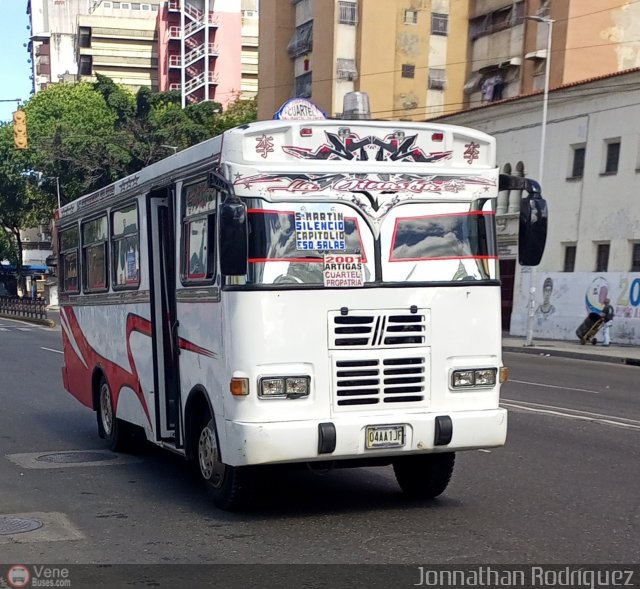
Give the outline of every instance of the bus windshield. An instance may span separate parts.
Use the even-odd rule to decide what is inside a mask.
[[[249,234],[249,267],[246,284],[260,285],[301,284],[322,286],[326,284],[323,272],[326,268],[327,256],[341,256],[345,259],[357,258],[362,264],[362,286],[375,281],[377,264],[383,282],[440,282],[493,280],[497,278],[497,258],[495,242],[494,215],[491,210],[470,210],[469,203],[409,203],[393,208],[380,224],[380,251],[376,259],[375,236],[360,211],[342,203],[267,203],[255,200],[248,205]]]
[[[329,205],[287,205],[268,204],[269,208],[248,208],[249,230],[249,261],[248,284],[324,284],[323,274],[325,253],[356,254],[361,256],[365,282],[373,280],[373,237],[358,213],[349,207],[333,203]],[[305,221],[300,221],[303,214]]]

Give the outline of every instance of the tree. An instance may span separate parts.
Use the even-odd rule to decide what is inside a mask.
[[[155,93],[143,87],[135,95],[106,77],[98,75],[95,83],[55,84],[34,95],[25,106],[30,148],[23,150],[14,149],[12,124],[0,125],[0,224],[4,235],[0,244],[1,257],[16,260],[20,272],[22,256],[20,229],[36,226],[51,218],[58,201],[58,185],[62,204],[99,189],[170,155],[167,145],[182,150],[223,132],[231,127],[255,121],[257,115],[256,100],[236,101],[223,112],[220,103],[210,101],[193,104],[183,109],[179,92]]]
[[[20,230],[26,227],[33,227],[39,225],[43,219],[50,218],[50,208],[48,204],[48,200],[37,187],[33,175],[27,172],[28,158],[22,150],[15,150],[13,143],[13,131],[11,123],[0,126],[0,232],[2,236],[0,247],[3,259],[7,259],[16,266],[18,281],[18,287],[24,291],[24,279],[22,275],[22,243]]]

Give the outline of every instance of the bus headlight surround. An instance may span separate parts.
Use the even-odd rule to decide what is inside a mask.
[[[469,369],[453,370],[451,378],[451,388],[456,389],[483,388],[495,387],[496,383],[497,368],[479,368],[477,369]]]
[[[309,396],[310,390],[310,376],[270,376],[268,377],[263,377],[259,379],[258,396],[264,399],[295,399]]]

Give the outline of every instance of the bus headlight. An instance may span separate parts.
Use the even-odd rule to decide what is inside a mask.
[[[482,368],[480,369],[474,369],[456,370],[452,372],[451,386],[455,389],[479,387],[495,387],[497,370],[496,368]]]
[[[282,377],[266,377],[260,379],[258,389],[260,398],[271,399],[277,398],[281,399],[285,398],[290,399],[294,399],[308,396],[310,391],[310,376],[298,376],[286,377]]]

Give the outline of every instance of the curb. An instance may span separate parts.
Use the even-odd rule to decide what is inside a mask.
[[[50,319],[43,319],[35,318],[21,317],[16,315],[12,315],[0,313],[0,318],[4,318],[38,325],[42,325],[48,327],[56,327],[56,322]]]
[[[570,350],[561,350],[531,346],[530,347],[520,346],[522,347],[506,345],[502,349],[507,352],[521,353],[539,355],[544,355],[594,361],[607,363],[622,364],[633,366],[640,366],[640,359],[621,356],[605,356]]]

